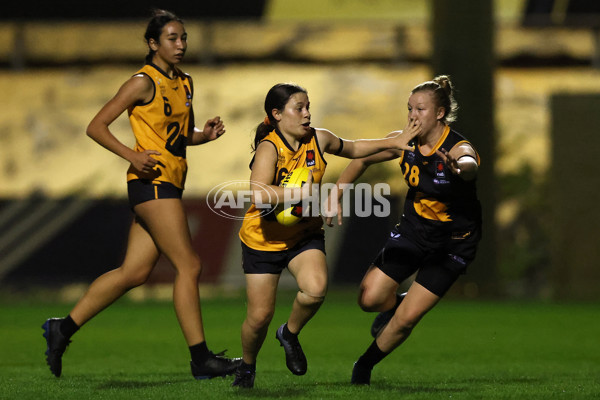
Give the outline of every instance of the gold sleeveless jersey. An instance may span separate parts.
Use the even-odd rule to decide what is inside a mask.
[[[242,242],[252,249],[264,251],[279,251],[291,248],[304,239],[316,234],[322,233],[322,216],[310,217],[303,217],[297,224],[290,226],[285,226],[278,223],[275,218],[274,211],[267,214],[264,210],[258,209],[253,203],[246,213],[239,235]],[[297,151],[293,150],[284,137],[275,129],[260,142],[266,141],[272,143],[278,154],[275,176],[272,185],[278,185],[288,172],[301,167],[306,167],[312,170],[313,176],[313,183],[320,183],[325,171],[326,163],[317,141],[315,129],[304,139]]]
[[[154,84],[154,97],[149,103],[137,105],[129,112],[129,120],[136,139],[134,150],[140,152],[147,150],[156,150],[162,155],[152,155],[158,162],[154,169],[155,173],[148,175],[136,170],[131,165],[127,173],[127,181],[138,179],[150,179],[154,182],[168,182],[183,190],[187,171],[186,150],[193,90],[191,78],[177,68],[172,79],[166,73],[153,64],[147,64],[136,73],[148,76]]]

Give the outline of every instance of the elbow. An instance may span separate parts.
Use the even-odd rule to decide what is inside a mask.
[[[258,194],[257,196],[254,192],[255,191],[251,191],[249,199],[251,204],[255,206],[257,205],[257,202],[260,203],[260,199]]]
[[[250,202],[256,207],[260,209],[267,207],[272,204],[273,200],[273,196],[269,193],[265,192],[264,188],[251,188],[250,195]]]
[[[86,129],[86,135],[90,138],[95,139],[97,136],[96,132],[97,130],[93,123],[90,123]]]
[[[458,161],[458,166],[460,170],[459,176],[466,181],[470,181],[476,178],[478,171],[478,165],[476,160],[473,157],[467,156],[465,157],[461,157]]]
[[[369,157],[360,159],[357,160],[362,170],[366,169],[372,165],[377,163],[378,162],[374,159]]]
[[[96,141],[103,137],[108,130],[108,124],[104,122],[98,118],[94,118],[89,124],[86,129],[86,135]]]
[[[460,171],[459,176],[465,181],[470,181],[474,180],[477,176],[478,168],[476,165],[474,166],[469,165],[469,166],[460,169]]]

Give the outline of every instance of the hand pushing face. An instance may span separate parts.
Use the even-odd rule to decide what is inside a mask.
[[[408,102],[408,117],[409,123],[418,121],[421,126],[422,132],[419,136],[425,136],[439,125],[441,119],[444,115],[444,111],[443,107],[438,107],[435,103],[431,91],[418,91],[410,96]]]

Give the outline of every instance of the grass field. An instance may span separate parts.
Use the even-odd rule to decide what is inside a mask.
[[[446,300],[430,313],[416,329],[410,339],[375,368],[371,387],[352,387],[349,382],[353,362],[370,342],[368,331],[373,315],[361,312],[354,303],[355,291],[333,290],[322,308],[300,337],[309,362],[309,372],[303,377],[294,376],[286,370],[283,352],[274,338],[276,327],[288,317],[293,293],[282,292],[279,297],[279,305],[267,339],[259,356],[256,384],[253,390],[240,390],[230,387],[231,378],[195,382],[189,371],[187,348],[181,335],[170,303],[135,303],[122,299],[89,323],[75,337],[64,357],[63,376],[58,380],[50,374],[44,359],[45,344],[40,326],[48,316],[65,316],[71,305],[36,302],[2,302],[0,316],[0,399],[222,399],[241,398],[342,399],[378,398],[429,399],[600,399],[600,324],[597,304],[560,304]],[[229,356],[239,356],[241,352],[239,332],[245,313],[244,299],[206,299],[203,304],[208,344],[213,351],[228,349]]]

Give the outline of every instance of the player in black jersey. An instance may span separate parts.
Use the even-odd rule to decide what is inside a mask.
[[[414,151],[387,150],[365,158],[353,160],[337,180],[337,185],[354,182],[371,164],[398,158],[404,178],[409,187],[401,221],[390,234],[389,238],[362,280],[358,303],[365,312],[380,312],[370,329],[375,339],[354,365],[351,382],[355,384],[370,384],[372,368],[392,351],[406,340],[415,326],[427,312],[433,308],[474,259],[481,232],[481,209],[476,192],[476,178],[479,165],[479,157],[472,144],[448,125],[456,119],[457,104],[454,99],[452,84],[448,76],[440,76],[414,87],[408,101],[408,127],[418,121],[422,128],[414,142]],[[397,294],[398,286],[416,272],[416,277],[406,294]],[[341,224],[341,213],[338,206],[338,224]],[[332,226],[332,216],[325,221]]]

